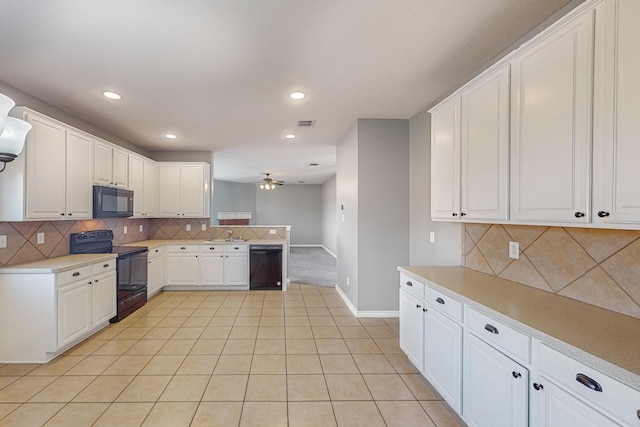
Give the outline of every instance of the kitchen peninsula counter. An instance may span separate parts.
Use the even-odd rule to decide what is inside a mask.
[[[640,319],[635,318],[521,284],[462,267],[400,266],[398,271],[418,281],[425,281],[436,289],[518,330],[555,348],[596,369],[640,390]]]

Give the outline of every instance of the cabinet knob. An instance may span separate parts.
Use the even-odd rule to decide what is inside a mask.
[[[94,283],[98,283],[99,281],[99,279],[95,279],[94,282]],[[91,285],[91,282],[90,283]]]
[[[467,214],[463,212],[462,211],[460,215],[462,216],[466,216]]]
[[[423,308],[423,312],[427,312],[428,311],[427,308]]]
[[[61,216],[65,216],[65,213],[60,213]]]
[[[94,282],[90,281],[89,280],[88,284],[92,284]]]
[[[518,378],[522,377],[520,376],[522,375],[518,372],[514,371],[512,371],[512,376],[517,379]]]
[[[66,215],[71,216],[72,216],[72,213],[70,213]]]
[[[104,264],[103,267],[104,268],[110,267],[109,266],[108,262],[107,264]]]
[[[484,327],[484,329],[493,334],[499,334],[499,333],[498,329],[494,326],[490,324],[486,324]]]
[[[455,217],[458,215],[458,214],[454,212],[453,214],[452,212],[452,216]]]
[[[406,284],[408,286],[412,287],[413,285],[411,281],[407,281]]]
[[[577,218],[581,218],[585,216],[585,213],[581,212],[575,212],[574,216]]]
[[[544,388],[542,384],[534,383],[533,382],[533,387],[536,391],[540,391],[541,390]]]
[[[445,303],[445,301],[440,297],[439,296],[436,300],[437,303],[444,305]]]
[[[417,304],[416,307],[417,308],[421,308],[421,305]]]
[[[79,276],[80,274],[80,272],[75,272],[71,275],[74,277]]]
[[[183,250],[186,250],[186,247],[182,247],[179,249]]]
[[[611,214],[610,213],[605,211],[600,211],[597,213],[598,217],[602,218],[607,217]]]

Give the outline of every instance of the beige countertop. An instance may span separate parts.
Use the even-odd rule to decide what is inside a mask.
[[[183,245],[187,244],[206,245],[212,244],[235,245],[241,244],[258,245],[283,245],[287,244],[286,239],[252,239],[243,241],[205,240],[148,240],[131,243],[127,243],[126,246],[146,246],[152,249],[166,244]]]
[[[397,270],[419,281],[428,281],[429,285],[488,315],[569,355],[584,363],[609,375],[635,388],[640,390],[640,320],[575,300],[462,267],[401,266]]]
[[[68,255],[19,264],[11,265],[6,267],[0,268],[0,274],[36,274],[57,273],[73,269],[82,267],[96,263],[112,260],[116,258],[117,254],[77,254],[75,255]]]

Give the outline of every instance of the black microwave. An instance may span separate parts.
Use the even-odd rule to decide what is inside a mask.
[[[119,217],[121,218],[133,216],[133,191],[123,189],[101,186],[93,186],[93,218],[106,218]]]

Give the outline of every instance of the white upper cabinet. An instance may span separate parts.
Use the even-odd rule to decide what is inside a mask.
[[[210,197],[209,192],[210,168],[208,164],[202,163],[158,163],[158,211],[160,217],[208,217],[210,209],[209,205]]]
[[[459,218],[460,207],[460,97],[454,97],[441,104],[435,109],[430,111],[431,115],[431,214],[433,219],[443,219],[450,220]]]
[[[601,55],[602,60],[596,63],[596,79],[594,137],[594,223],[604,224],[611,223],[640,223],[640,192],[638,188],[640,181],[640,119],[638,115],[640,108],[640,57],[638,49],[640,45],[640,27],[637,22],[640,15],[640,3],[636,0],[612,0],[605,3],[602,9],[603,19],[598,20],[596,55]]]
[[[477,80],[463,89],[461,96],[461,156],[462,160],[461,171],[461,215],[470,220],[509,220],[509,157],[510,69],[508,63]]]
[[[512,203],[512,220],[529,222],[588,223],[591,217],[590,196],[591,126],[593,58],[594,11],[590,10],[564,22],[527,46],[512,62],[512,95],[513,99],[511,143],[512,157],[511,191]]]
[[[152,217],[157,215],[157,164],[153,161],[148,159],[144,159],[143,172],[143,183],[144,181],[143,190],[144,216]]]
[[[129,190],[134,191],[134,217],[147,217],[156,215],[156,181],[157,167],[155,162],[134,154],[130,154],[128,159],[129,171],[128,175],[129,179]]]
[[[95,141],[95,148],[94,183],[101,186],[112,186],[124,188],[128,188],[128,152],[104,141]]]
[[[0,180],[0,220],[7,221],[81,219],[92,218],[93,143],[93,139],[89,135],[68,127],[64,124],[23,107],[18,107],[16,113],[33,126],[27,137],[24,153],[8,165]]]

